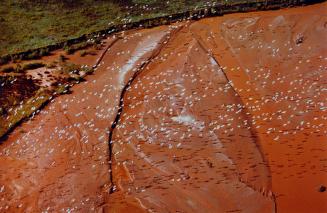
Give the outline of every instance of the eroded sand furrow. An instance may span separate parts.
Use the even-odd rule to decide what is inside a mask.
[[[264,161],[264,164],[267,165],[268,171],[269,169],[269,165],[262,150],[261,143],[257,134],[255,130],[252,125],[252,120],[250,114],[246,108],[242,109],[242,113],[245,119],[249,121],[249,129],[251,133],[251,138],[253,138],[256,146],[261,155],[261,157]],[[231,87],[233,91],[235,94],[235,96],[240,97],[239,102],[240,106],[245,106],[243,101],[242,98],[234,87],[227,75],[216,59],[212,54],[213,53],[208,52],[208,48],[206,48],[200,38],[199,39],[196,35],[192,34],[192,35],[197,41],[199,45],[205,53],[207,53],[217,65],[220,72],[222,72],[226,79],[226,80]],[[255,190],[262,190],[259,192],[263,192],[266,195],[273,196],[276,207],[275,196],[271,191],[271,186],[270,184],[269,189],[259,189],[254,186],[255,185],[249,185],[252,183],[247,183],[242,181],[242,175],[239,175],[239,180],[242,182]],[[275,208],[275,212],[276,210],[278,208]]]
[[[111,183],[110,193],[113,193],[116,189],[112,187],[116,187],[114,183],[113,182],[112,161],[113,161],[112,154],[112,139],[114,131],[116,127],[119,123],[122,112],[123,114],[124,104],[124,98],[125,94],[132,84],[133,82],[143,70],[147,68],[147,65],[159,55],[161,50],[163,49],[165,45],[171,38],[175,34],[183,27],[181,26],[180,26],[175,29],[169,34],[165,36],[162,40],[158,42],[158,47],[155,49],[150,57],[144,61],[139,66],[139,67],[134,67],[134,69],[136,68],[136,72],[132,75],[128,81],[124,86],[121,92],[119,99],[118,111],[109,131],[109,138],[108,142],[109,148],[109,158],[110,176],[109,176]]]
[[[240,130],[240,134],[246,135],[246,139],[243,139],[242,149],[250,151],[243,156],[254,157],[252,163],[245,164],[243,157],[236,159],[237,147],[233,146],[229,148],[222,135],[209,129],[208,124],[216,121],[213,115],[220,115],[213,101],[223,104],[230,102],[238,104],[237,97],[230,86],[227,90],[229,95],[225,96],[220,92],[206,91],[213,95],[210,99],[202,92],[205,81],[214,90],[218,88],[212,82],[220,82],[227,87],[228,81],[220,70],[217,64],[212,65],[206,52],[201,49],[199,45],[186,28],[180,32],[166,46],[156,60],[149,64],[147,69],[142,72],[126,93],[124,111],[121,115],[121,121],[117,127],[113,139],[113,148],[115,159],[115,174],[114,178],[118,186],[118,192],[109,197],[109,201],[113,202],[111,208],[123,211],[130,208],[129,203],[134,199],[141,203],[143,207],[155,212],[166,211],[200,211],[204,212],[242,210],[248,212],[269,212],[274,211],[274,202],[271,194],[266,197],[264,191],[269,192],[269,173],[262,159],[249,130]],[[186,103],[187,97],[182,93],[192,93],[196,91],[203,95],[189,99],[197,105],[193,107]],[[210,65],[209,70],[194,71],[196,63],[202,67]],[[167,114],[161,111],[162,107],[171,107],[172,111]],[[251,201],[250,197],[256,197],[257,205],[246,203]],[[235,137],[240,137],[237,135],[229,137],[234,143],[238,141]],[[203,83],[189,84],[194,80],[203,81]],[[218,202],[213,198],[217,196],[225,202]],[[230,200],[219,196],[219,193],[225,194]],[[234,203],[236,198],[242,200],[241,204]],[[209,113],[210,119],[205,115],[210,111],[217,111]],[[220,177],[222,182],[214,183]],[[185,88],[180,93],[178,88]],[[255,167],[247,167],[255,163]],[[154,83],[159,86],[149,86]],[[180,135],[185,138],[175,138]],[[239,175],[243,171],[241,180]],[[175,173],[182,173],[180,177]],[[253,185],[260,192],[253,189]],[[188,162],[194,166],[189,167]],[[252,194],[248,197],[242,195]],[[178,61],[174,58],[178,55]],[[224,98],[223,102],[218,98]],[[159,97],[160,103],[156,101]],[[166,94],[161,98],[161,94]],[[187,160],[182,160],[185,156]],[[156,184],[152,185],[153,180]],[[253,184],[250,188],[249,183]]]

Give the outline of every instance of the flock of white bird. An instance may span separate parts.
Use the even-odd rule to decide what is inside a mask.
[[[104,198],[101,188],[109,182],[108,150],[108,137],[111,125],[120,107],[124,107],[113,135],[113,182],[121,180],[114,174],[122,165],[130,177],[126,180],[122,177],[121,190],[138,199],[141,204],[155,211],[163,207],[169,210],[197,209],[206,208],[207,203],[215,210],[228,210],[237,204],[237,200],[244,199],[239,208],[249,208],[249,204],[260,203],[254,210],[259,211],[262,206],[274,208],[267,163],[260,143],[275,143],[304,142],[311,137],[315,140],[326,140],[326,56],[316,54],[315,47],[298,45],[270,36],[264,37],[266,31],[274,31],[286,21],[280,15],[266,28],[251,29],[261,18],[246,18],[226,21],[221,26],[222,31],[218,34],[205,28],[197,35],[196,27],[204,25],[199,22],[162,27],[138,32],[129,32],[109,50],[94,75],[85,82],[76,86],[73,93],[52,100],[46,109],[14,131],[0,148],[0,159],[11,159],[18,162],[22,162],[23,166],[16,168],[0,165],[0,196],[0,212],[5,212],[10,208],[27,208],[30,201],[25,197],[30,194],[40,200],[39,207],[43,212],[56,211],[59,205],[61,212],[72,212],[87,208],[95,211]],[[120,96],[123,87],[140,65],[148,60],[161,47],[160,52],[134,80],[123,97]],[[207,199],[211,196],[219,196],[219,190],[224,192],[233,201],[217,205],[216,200]],[[221,55],[215,54],[214,41],[224,41],[225,52]],[[229,51],[239,63],[219,61]],[[307,52],[311,57],[300,55],[293,51]],[[202,50],[203,40],[209,51]],[[124,105],[117,106],[122,97]],[[288,63],[294,57],[301,58]],[[303,150],[295,152],[303,156]],[[85,190],[88,184],[94,188]],[[188,202],[184,202],[185,196],[189,196]],[[50,202],[56,197],[58,203]],[[304,68],[309,72],[300,72]],[[293,144],[298,149],[301,145]],[[175,193],[176,199],[170,198]],[[306,168],[312,166],[309,162]]]

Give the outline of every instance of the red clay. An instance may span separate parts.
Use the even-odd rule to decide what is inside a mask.
[[[252,124],[270,168],[272,177],[272,189],[276,197],[278,212],[327,212],[327,194],[319,192],[319,187],[326,184],[327,177],[326,168],[326,143],[327,139],[326,128],[326,93],[323,85],[327,84],[326,61],[327,46],[322,41],[326,40],[327,30],[326,3],[314,6],[271,12],[260,12],[237,15],[232,15],[221,18],[201,20],[192,26],[192,30],[201,40],[206,48],[211,49],[215,57],[224,69],[227,76],[240,96],[252,118]],[[218,25],[222,26],[220,28],[214,27]]]
[[[128,51],[133,52],[137,47],[142,50],[138,45],[139,41],[149,42],[150,47],[155,47],[157,42],[167,33],[167,27],[161,27],[151,30],[146,30],[141,33],[134,33],[117,42],[105,56],[102,63],[98,68],[95,75],[89,76],[86,82],[75,86],[71,95],[61,96],[53,101],[38,115],[15,130],[1,146],[0,182],[2,187],[0,205],[0,211],[7,212],[39,212],[47,210],[51,212],[65,211],[69,209],[81,212],[97,211],[103,208],[104,200],[109,188],[108,145],[108,130],[117,110],[119,97],[122,86],[132,71],[128,70],[123,77],[117,67],[123,67],[129,61],[132,56]],[[134,61],[136,65],[146,58],[150,52],[144,52]],[[123,50],[126,54],[121,54]]]
[[[86,82],[75,86],[72,94],[61,96],[53,101],[39,114],[16,129],[0,147],[0,212],[63,212],[67,211],[86,212],[285,212],[327,212],[326,192],[319,192],[319,186],[326,186],[326,97],[326,46],[324,42],[327,34],[325,14],[327,3],[310,6],[276,11],[236,14],[144,30],[128,32],[108,50],[94,75],[88,77]],[[117,126],[112,131],[112,164],[110,164],[108,138],[110,128],[117,114],[120,99],[123,103]],[[85,56],[86,63],[91,64],[98,57]],[[124,86],[132,76],[133,80],[121,98]]]

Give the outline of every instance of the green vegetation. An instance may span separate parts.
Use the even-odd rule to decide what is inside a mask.
[[[0,56],[8,54],[20,52],[62,42],[86,34],[107,28],[114,25],[124,23],[141,20],[193,9],[200,6],[208,6],[215,2],[223,2],[215,0],[191,0],[187,1],[183,0],[166,1],[158,0],[67,0],[1,0],[0,5]],[[24,59],[33,59],[48,53],[46,49],[37,53],[33,52]],[[7,59],[0,59],[5,61]]]
[[[16,58],[13,59],[16,60],[26,60],[39,59],[40,57],[48,55],[50,51],[49,50],[48,48],[42,48],[42,49],[31,51]]]
[[[71,82],[77,81],[78,82],[83,80],[86,75],[89,75],[93,73],[94,71],[92,68],[84,66],[79,65],[72,63],[66,62],[68,63],[61,63],[61,71],[60,69],[61,74],[64,74],[68,76],[68,81]]]
[[[42,3],[42,1],[10,0],[2,0],[0,3],[0,47],[0,55],[8,54],[23,51],[40,47],[77,37],[83,34],[93,32],[108,26],[108,20],[112,20],[119,12],[119,7],[112,3],[105,1],[95,1],[87,0],[82,3],[77,3],[74,7],[58,1],[47,1],[50,3]]]
[[[83,41],[85,42],[76,43],[78,44],[73,44],[68,46],[68,45],[64,47],[64,51],[65,50],[67,54],[73,54],[75,52],[79,50],[84,49],[94,44],[95,43],[91,42]]]
[[[57,85],[57,86],[54,93],[56,95],[58,95],[70,93],[70,86],[65,84],[60,84],[62,85]]]
[[[35,63],[30,63],[24,64],[22,65],[22,69],[21,69],[22,71],[36,69],[42,67],[43,67],[46,65],[40,62],[33,62]]]
[[[0,83],[2,86],[0,87],[1,91],[0,102],[0,106],[4,109],[9,109],[10,107],[18,105],[20,102],[34,95],[35,93],[39,88],[32,80],[23,76],[19,76],[19,77],[13,73],[14,74],[9,74],[5,76],[0,76]]]
[[[83,50],[81,51],[80,52],[80,56],[83,57],[87,55],[89,53],[87,51]]]
[[[34,84],[33,80],[26,78],[22,76],[17,77],[14,73],[4,76],[0,76],[0,84],[2,85],[0,88],[1,95],[0,98],[0,107],[1,105],[0,114],[0,138],[9,130],[12,128],[23,119],[30,116],[34,112],[45,102],[45,91],[38,86]]]
[[[19,73],[23,72],[27,70],[38,69],[36,68],[44,67],[45,65],[44,63],[38,62],[30,62],[32,63],[27,63],[20,65],[22,64],[18,64],[15,66],[9,65],[11,66],[6,66],[0,70],[3,72],[6,73],[16,72],[14,73]]]
[[[1,57],[7,55],[26,51],[57,44],[71,39],[75,39],[81,36],[107,29],[110,27],[151,18],[159,17],[189,11],[213,7],[219,5],[227,5],[227,7],[235,3],[255,3],[259,8],[263,5],[276,4],[280,3],[284,5],[319,2],[319,0],[279,0],[275,1],[271,0],[169,0],[165,1],[161,0],[0,0],[0,65],[6,63],[12,59],[9,57]],[[30,51],[29,53],[22,55],[20,59],[35,59],[48,54],[49,50],[47,48],[37,51]],[[67,48],[67,52],[72,53],[77,50],[81,50],[81,47]]]
[[[89,67],[68,62],[61,61],[46,65],[39,62],[34,62],[22,64],[17,64],[16,66],[10,65],[3,68],[2,71],[7,75],[0,75],[0,120],[0,139],[10,130],[22,121],[30,116],[47,103],[51,96],[53,96],[70,93],[70,88],[71,86],[84,80],[85,76],[93,73],[94,69]],[[46,88],[38,86],[35,81],[23,74],[17,74],[17,72],[22,72],[28,69],[35,69],[43,66],[54,67],[60,67],[59,73],[61,72],[63,78],[52,84],[52,88]]]
[[[6,66],[8,67],[4,67],[1,71],[5,73],[15,72],[16,69],[12,66]]]
[[[12,107],[13,111],[12,109],[9,113],[4,107],[1,107],[0,112],[0,138],[4,136],[9,130],[13,128],[19,123],[25,119],[31,116],[47,102],[51,96],[49,91],[42,89],[38,89],[33,96],[26,100],[22,101],[22,104],[18,107]]]

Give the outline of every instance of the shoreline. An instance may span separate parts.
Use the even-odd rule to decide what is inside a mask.
[[[167,25],[181,21],[190,20],[199,20],[204,18],[220,16],[235,13],[242,13],[258,11],[276,10],[290,7],[303,6],[324,2],[326,0],[300,0],[288,1],[278,0],[280,1],[269,2],[265,1],[240,3],[219,5],[192,11],[188,11],[147,19],[140,20],[135,22],[123,23],[109,27],[105,29],[99,30],[92,33],[80,35],[79,37],[62,41],[54,44],[50,44],[45,46],[20,52],[0,56],[0,66],[4,65],[17,59],[30,60],[29,55],[36,55],[36,59],[46,55],[53,51],[69,46],[83,42],[93,38],[103,38],[115,33],[128,30],[137,29],[143,29],[150,28],[162,25]]]

